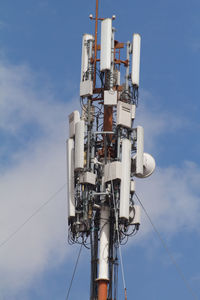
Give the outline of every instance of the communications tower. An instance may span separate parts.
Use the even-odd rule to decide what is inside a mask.
[[[80,91],[81,113],[75,109],[69,116],[69,138],[67,142],[68,207],[68,214],[69,242],[82,244],[91,250],[91,277],[90,300],[117,300],[118,259],[119,245],[139,231],[140,221],[140,207],[134,203],[135,183],[134,177],[145,178],[152,174],[155,168],[155,160],[150,154],[144,153],[144,131],[142,126],[134,127],[134,123],[138,101],[140,62],[140,50],[141,38],[139,34],[133,34],[132,40],[125,43],[115,39],[116,30],[113,26],[115,16],[108,18],[98,18],[98,0],[96,0],[96,13],[94,18],[91,14],[90,19],[95,21],[95,34],[84,34],[82,40],[82,53]],[[100,42],[98,42],[97,36],[98,22],[101,26]],[[125,51],[126,57],[121,56]]]

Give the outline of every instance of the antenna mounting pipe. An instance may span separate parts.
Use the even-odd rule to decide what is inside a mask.
[[[95,51],[94,56],[94,74],[93,85],[93,89],[95,89],[96,83],[96,70],[97,54],[97,39],[98,23],[98,0],[96,0],[96,8],[95,23],[95,46],[94,53]]]

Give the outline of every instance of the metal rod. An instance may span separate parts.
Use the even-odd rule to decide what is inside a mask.
[[[96,85],[96,71],[97,55],[97,41],[98,25],[98,0],[96,0],[96,7],[95,22],[95,42],[94,57],[94,72],[93,85],[93,89],[95,89]]]
[[[100,131],[98,132],[93,132],[94,135],[102,134],[100,135],[107,134],[114,134],[114,131]]]
[[[129,68],[130,52],[130,43],[128,40],[127,45],[127,63],[128,61],[126,68],[125,84],[126,93],[127,92],[129,91],[129,83],[128,85],[129,79]]]
[[[87,124],[88,129],[88,133],[87,148],[87,168],[89,171],[90,165],[90,147],[91,131],[91,99],[88,99],[87,110],[88,108],[88,126]]]
[[[89,70],[88,79],[91,80],[92,80],[92,63],[91,63],[93,48],[93,40],[89,40],[89,49],[88,62]]]
[[[111,48],[111,65],[110,80],[110,89],[112,89],[114,84],[114,58],[115,54],[114,41],[114,34],[115,30],[116,29],[112,28],[112,33]]]
[[[107,195],[110,193],[106,192],[94,192],[93,195],[94,196]]]

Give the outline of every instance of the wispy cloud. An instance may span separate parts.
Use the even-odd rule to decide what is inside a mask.
[[[146,179],[136,179],[136,189],[144,204],[155,223],[165,236],[170,237],[183,230],[190,231],[198,230],[200,223],[199,219],[200,207],[199,196],[200,198],[200,189],[199,185],[200,175],[200,167],[197,162],[189,161],[183,161],[180,164],[164,167],[157,165],[155,173],[150,177]],[[174,115],[173,112],[158,110],[153,111],[151,108],[144,104],[137,115],[137,123],[143,125],[145,130],[145,148],[148,152],[153,153],[154,156],[159,155],[160,147],[160,138],[171,133],[178,135],[181,130],[190,127],[194,120],[185,120],[183,116]],[[143,219],[141,229],[138,235],[138,240],[144,239],[153,229],[143,213]],[[152,95],[144,93],[144,97],[152,97]],[[164,161],[166,157],[160,157],[160,159]],[[174,153],[174,157],[180,154],[178,153]]]
[[[67,136],[67,116],[78,104],[77,99],[64,104],[56,99],[49,88],[39,87],[37,74],[35,74],[25,65],[14,66],[0,61],[0,89],[1,93],[0,110],[0,134],[3,146],[0,152],[0,161],[2,165],[0,179],[0,230],[1,242],[12,232],[38,207],[52,195],[66,181],[65,162],[65,140]],[[66,193],[64,191],[33,219],[6,245],[0,249],[0,278],[2,295],[12,295],[29,286],[34,278],[53,266],[62,262],[69,250],[66,246],[67,234],[66,230],[67,220]],[[169,166],[165,168],[157,167],[155,174],[150,178],[143,180],[137,180],[136,186],[138,194],[149,212],[158,228],[169,237],[182,230],[195,230],[199,221],[200,206],[199,201],[200,187],[199,189],[200,170],[199,166],[193,162],[186,162],[179,166]],[[169,114],[159,111],[159,114],[143,106],[137,113],[137,122],[145,126],[146,150],[155,152],[160,136],[166,134],[169,130],[178,131],[182,125],[182,118],[170,116],[171,121],[169,129]],[[147,240],[152,229],[147,220],[143,217],[141,229],[136,238],[140,244]],[[2,158],[9,151],[8,161],[13,156],[15,163],[4,168]]]
[[[67,136],[67,122],[69,112],[76,106],[77,101],[69,102],[64,104],[53,97],[48,89],[37,88],[37,75],[32,73],[26,65],[14,66],[0,62],[0,89],[1,93],[0,112],[0,127],[1,143],[5,145],[1,150],[1,156],[0,195],[0,232],[1,242],[15,230],[30,215],[57,190],[66,182],[65,159],[65,140]],[[66,242],[67,238],[66,219],[67,214],[66,195],[65,189],[55,200],[36,216],[6,245],[0,248],[0,271],[1,295],[8,299],[10,295],[14,294],[28,286],[43,270],[61,262],[67,254]],[[15,163],[5,167],[2,161],[3,157],[7,151],[15,158]],[[34,135],[31,139],[27,134]]]
[[[151,179],[138,182],[138,192],[145,206],[160,230],[171,236],[183,230],[189,231],[192,230],[197,230],[200,221],[199,220],[200,206],[199,199],[200,189],[198,185],[198,181],[200,177],[200,170],[199,166],[191,162],[184,162],[181,167],[176,167],[160,168],[158,167]],[[147,233],[152,230],[147,221],[146,225],[143,224],[141,231]]]

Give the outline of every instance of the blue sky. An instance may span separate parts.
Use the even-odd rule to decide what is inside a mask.
[[[0,4],[0,192],[0,243],[6,239],[15,229],[66,182],[65,141],[68,135],[67,128],[68,114],[75,109],[79,109],[79,89],[82,33],[94,33],[94,23],[87,17],[95,11],[95,0],[82,1],[12,0],[2,0]],[[200,299],[200,203],[199,122],[200,106],[199,102],[200,38],[200,2],[196,0],[157,1],[137,0],[133,1],[105,0],[100,2],[100,17],[110,17],[115,14],[116,39],[123,42],[131,39],[134,32],[140,33],[142,38],[140,94],[139,105],[136,113],[137,123],[145,127],[145,150],[155,157],[158,166],[152,178],[136,181],[137,192],[196,295]],[[66,191],[64,189],[18,233],[6,244],[0,248],[0,300],[65,299],[79,247],[67,245],[67,216]],[[131,239],[122,249],[128,295],[128,299],[146,300],[193,299],[161,245],[143,213],[141,228],[136,237]],[[89,291],[89,252],[85,249],[81,255],[79,265],[70,296],[71,300],[88,299]],[[119,280],[119,299],[123,299],[121,274]]]

